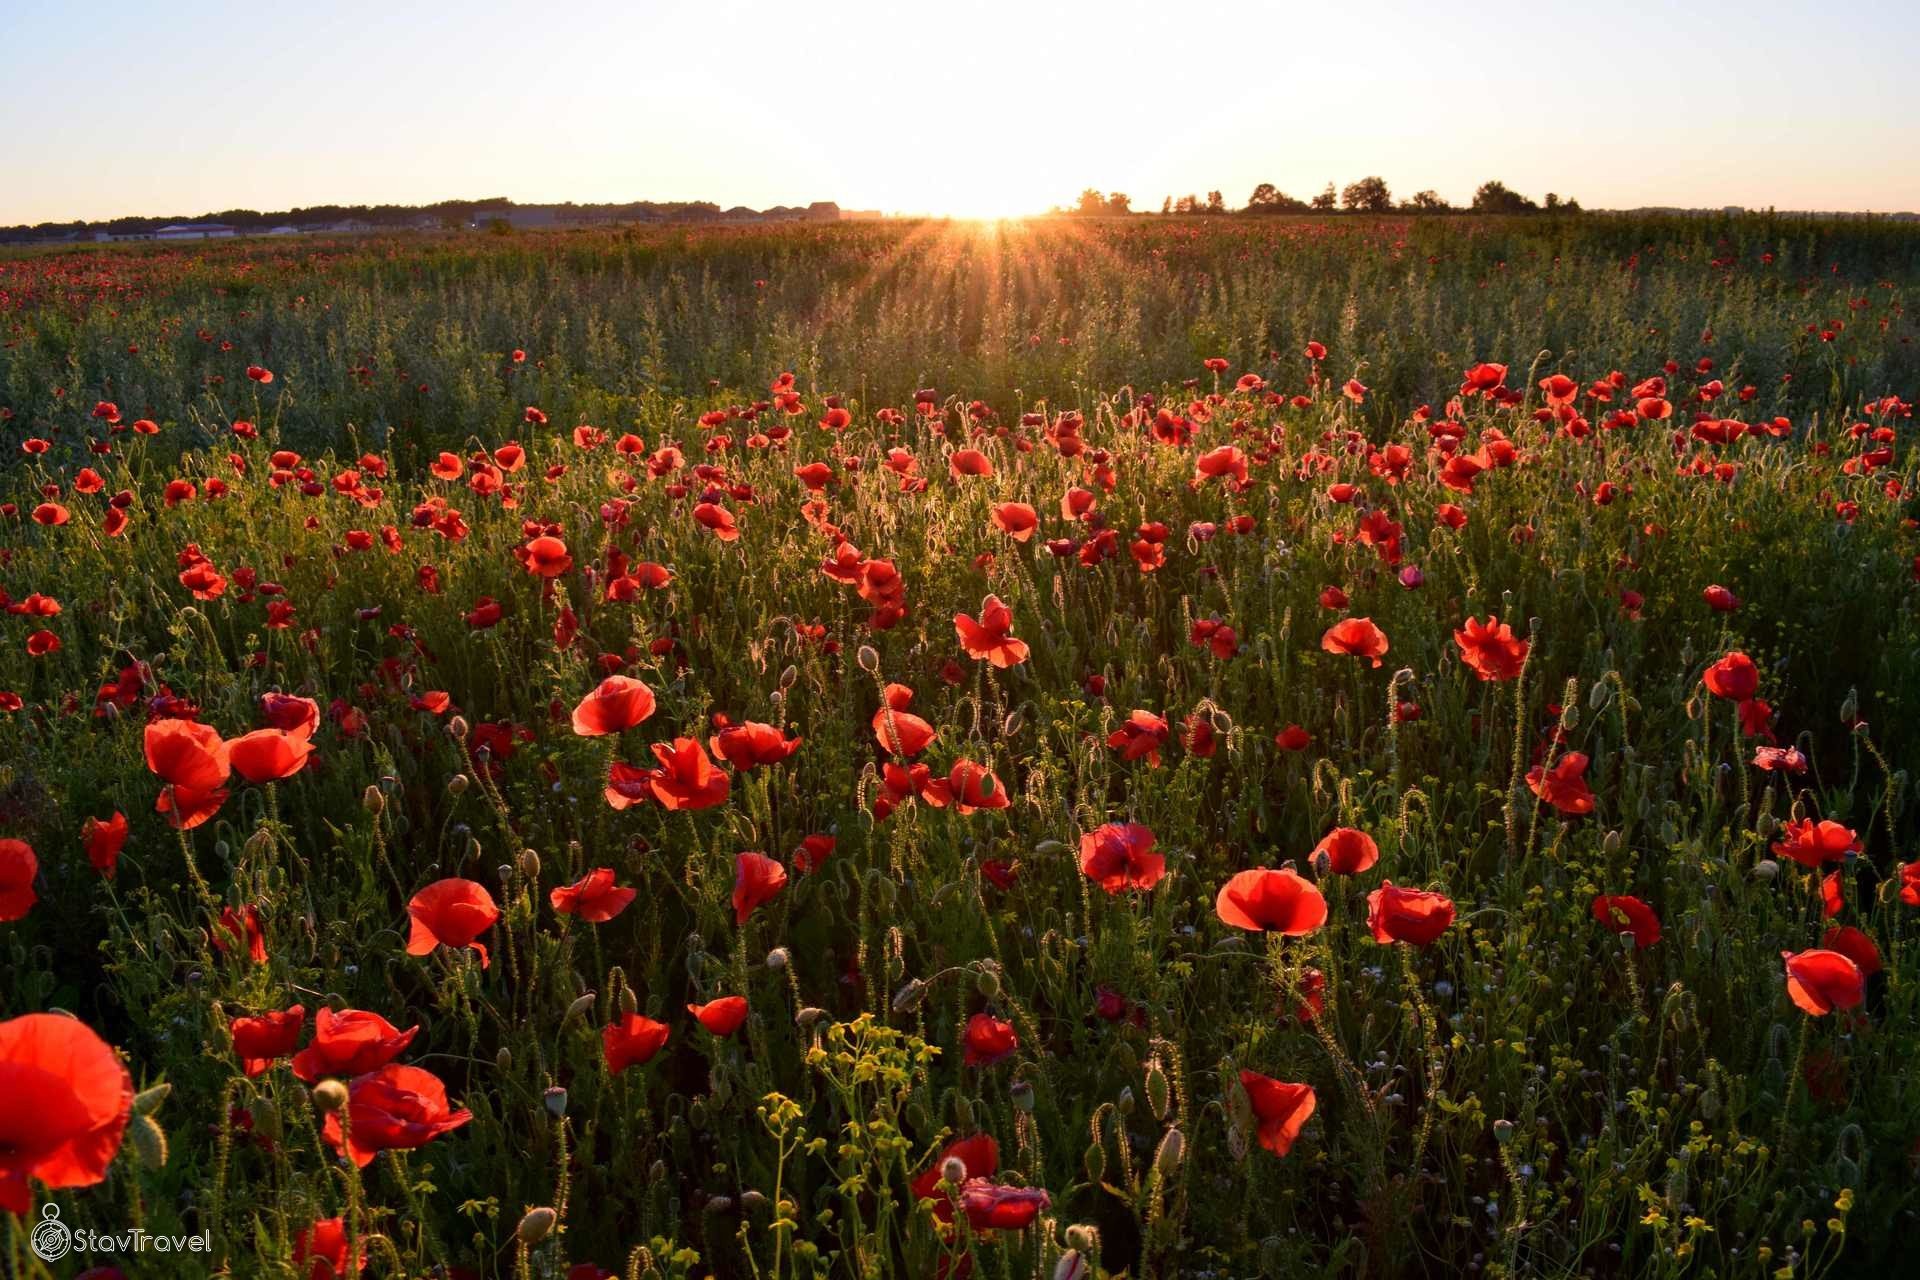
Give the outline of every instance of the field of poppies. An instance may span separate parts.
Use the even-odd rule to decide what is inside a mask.
[[[1892,1276],[1920,1218],[1920,824],[1907,763],[1920,746],[1920,458],[1915,446],[1920,229],[1873,222],[1588,217],[1489,220],[1154,218],[271,241],[0,255],[0,1267],[11,1277],[935,1277]]]

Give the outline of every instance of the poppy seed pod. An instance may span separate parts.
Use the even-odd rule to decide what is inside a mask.
[[[941,1163],[941,1180],[953,1186],[958,1186],[967,1180],[967,1166],[964,1160],[954,1156],[949,1156]]]
[[[740,1203],[743,1212],[751,1214],[765,1207],[768,1202],[766,1195],[758,1190],[750,1189],[741,1194]]]
[[[923,998],[928,983],[921,979],[915,978],[910,980],[896,991],[892,999],[891,1006],[894,1011],[904,1013],[918,1006]]]
[[[447,792],[456,797],[464,794],[470,786],[470,779],[465,773],[457,773],[449,778],[447,784]]]
[[[863,644],[857,651],[857,662],[861,669],[871,675],[877,675],[880,665],[880,660],[876,649],[872,646]]]
[[[1503,1146],[1510,1144],[1514,1134],[1515,1126],[1510,1120],[1500,1119],[1493,1122],[1493,1132],[1497,1143]]]
[[[569,1094],[566,1088],[558,1086],[550,1086],[544,1092],[543,1103],[549,1114],[557,1120],[566,1114],[569,1102]]]
[[[337,1079],[327,1079],[322,1081],[313,1088],[311,1096],[317,1110],[323,1113],[331,1113],[339,1111],[347,1104],[348,1092],[346,1085]]]
[[[1135,1108],[1135,1097],[1130,1085],[1122,1087],[1116,1099],[1116,1110],[1123,1116],[1131,1116]]]
[[[464,716],[456,715],[449,722],[447,726],[447,732],[450,738],[457,742],[466,742],[470,732],[469,725]]]
[[[981,968],[976,977],[976,990],[984,997],[992,999],[998,996],[1001,990],[1001,984],[999,975],[995,970],[988,968]]]
[[[768,953],[765,963],[768,969],[778,972],[786,968],[790,958],[788,950],[783,947],[773,949]]]
[[[1014,1106],[1023,1112],[1031,1114],[1035,1107],[1035,1093],[1032,1083],[1023,1079],[1012,1082],[1009,1088],[1009,1097]]]
[[[557,1214],[553,1208],[542,1206],[530,1209],[525,1213],[516,1230],[516,1237],[523,1244],[530,1246],[537,1244],[550,1234],[557,1220]]]

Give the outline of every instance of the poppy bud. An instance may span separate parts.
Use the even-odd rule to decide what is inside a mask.
[[[765,962],[766,967],[777,972],[786,968],[790,958],[789,952],[785,947],[772,949],[768,954]]]
[[[1840,718],[1843,725],[1851,725],[1858,719],[1858,702],[1857,689],[1850,689],[1840,708]]]
[[[539,856],[535,850],[526,849],[521,852],[519,859],[519,867],[522,874],[530,880],[538,882],[541,864]]]
[[[1497,1143],[1503,1146],[1510,1144],[1514,1133],[1515,1125],[1509,1120],[1502,1119],[1494,1121],[1493,1130]]]
[[[470,779],[465,773],[454,774],[448,781],[447,790],[449,794],[457,797],[464,794],[470,786]]]
[[[262,1098],[252,1103],[250,1108],[253,1118],[253,1130],[256,1135],[269,1141],[276,1140],[281,1136],[281,1118],[278,1106],[270,1099]]]
[[[898,989],[892,999],[891,1006],[895,1012],[904,1013],[918,1006],[923,998],[927,985],[923,979],[914,978]]]
[[[628,1015],[637,1014],[638,1009],[637,1002],[637,997],[632,988],[623,984],[619,994],[619,1004],[623,1013]]]
[[[339,1112],[348,1102],[348,1091],[346,1085],[337,1079],[328,1079],[320,1082],[312,1091],[312,1098],[316,1108],[323,1113]]]
[[[1018,735],[1024,725],[1024,714],[1016,710],[1006,717],[1002,727],[1002,735],[1009,738]]]
[[[967,1180],[967,1167],[965,1161],[957,1157],[949,1156],[941,1163],[941,1180],[953,1186],[959,1186]]]
[[[151,1115],[170,1094],[172,1087],[171,1083],[160,1083],[137,1094],[133,1100],[132,1107],[133,1115]]]
[[[1106,1165],[1106,1153],[1103,1143],[1096,1141],[1087,1148],[1083,1158],[1083,1162],[1087,1175],[1087,1181],[1091,1184],[1098,1185],[1103,1178]]]
[[[1099,1233],[1097,1228],[1090,1224],[1073,1224],[1066,1229],[1065,1238],[1070,1249],[1081,1252],[1092,1252],[1099,1247]]]
[[[813,1006],[806,1006],[799,1010],[795,1019],[797,1025],[803,1029],[809,1029],[828,1015],[825,1009]]]
[[[995,970],[988,968],[982,968],[976,976],[976,989],[984,997],[991,999],[997,997],[1001,989],[1000,977]]]
[[[1041,856],[1050,856],[1067,851],[1067,846],[1064,842],[1053,839],[1041,840],[1034,847],[1034,854]]]
[[[135,1115],[128,1127],[125,1136],[143,1167],[152,1170],[164,1167],[168,1157],[168,1145],[165,1132],[150,1115]]]
[[[1035,1094],[1032,1084],[1025,1080],[1016,1080],[1010,1085],[1009,1092],[1010,1099],[1015,1107],[1024,1112],[1031,1114],[1035,1106]]]
[[[385,805],[385,798],[377,786],[369,785],[363,793],[362,802],[363,809],[368,813],[377,817],[383,813]]]
[[[1116,1109],[1123,1116],[1131,1116],[1135,1108],[1135,1098],[1130,1085],[1122,1088],[1116,1100]]]
[[[783,691],[791,687],[797,681],[798,673],[797,666],[790,664],[782,671],[778,681],[778,686]]]
[[[1751,873],[1754,878],[1765,881],[1771,881],[1778,875],[1779,869],[1778,863],[1771,859],[1762,859],[1753,866]]]
[[[1184,1155],[1184,1135],[1178,1127],[1167,1129],[1156,1151],[1153,1166],[1163,1181],[1176,1173]]]
[[[740,1199],[740,1204],[743,1211],[750,1214],[756,1212],[767,1204],[767,1198],[764,1193],[754,1189],[750,1189],[743,1193]]]
[[[447,726],[447,733],[455,742],[464,742],[469,734],[469,726],[464,716],[456,715],[449,722]]]
[[[512,1058],[511,1051],[503,1045],[496,1054],[496,1065],[499,1070],[504,1071],[510,1070],[512,1066]]]
[[[556,1119],[563,1117],[568,1109],[569,1095],[566,1088],[558,1086],[550,1086],[545,1091],[543,1098],[544,1105],[549,1114]]]
[[[1609,830],[1603,840],[1603,851],[1610,856],[1618,853],[1621,847],[1623,839],[1619,829]]]
[[[872,675],[878,675],[880,660],[876,649],[870,645],[861,645],[856,654],[858,664],[862,670]]]
[[[516,1230],[516,1236],[522,1244],[532,1246],[543,1240],[550,1234],[558,1217],[554,1209],[543,1206],[530,1209],[525,1213]]]
[[[735,1205],[731,1197],[725,1196],[716,1196],[709,1199],[706,1203],[706,1210],[711,1213],[718,1214],[730,1213]]]
[[[588,991],[571,1002],[563,1018],[563,1025],[579,1017],[584,1017],[592,1011],[596,1001],[596,994]]]
[[[1167,1077],[1160,1063],[1155,1059],[1149,1063],[1145,1075],[1146,1093],[1150,1108],[1156,1119],[1164,1121],[1167,1115],[1170,1101],[1170,1091]]]

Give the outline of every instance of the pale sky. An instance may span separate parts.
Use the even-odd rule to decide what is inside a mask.
[[[0,0],[0,223],[509,195],[518,202],[710,199],[726,206],[837,200],[843,207],[983,216],[1038,212],[1096,186],[1157,209],[1164,195],[1221,189],[1235,207],[1263,180],[1299,198],[1377,172],[1400,197],[1428,187],[1459,204],[1491,177],[1537,199],[1550,189],[1594,207],[1739,205],[1791,209],[1920,210],[1920,97],[1903,81],[1920,55],[1920,3],[1695,0],[1687,5],[1490,0],[1464,6],[1403,0],[1096,2],[1035,0],[629,3],[274,3]]]

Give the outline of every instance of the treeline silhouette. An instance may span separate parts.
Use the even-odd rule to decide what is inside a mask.
[[[1338,190],[1331,181],[1320,193],[1304,201],[1264,182],[1257,185],[1242,208],[1229,208],[1221,191],[1165,197],[1159,212],[1166,214],[1262,215],[1321,212],[1442,214],[1460,212],[1510,214],[1582,212],[1578,201],[1549,192],[1541,203],[1508,188],[1500,180],[1489,180],[1476,189],[1470,205],[1456,207],[1430,188],[1396,203],[1384,178],[1369,175]],[[1134,212],[1130,195],[1120,192],[1104,193],[1090,187],[1082,192],[1075,205],[1055,212],[1080,216],[1114,215]]]

